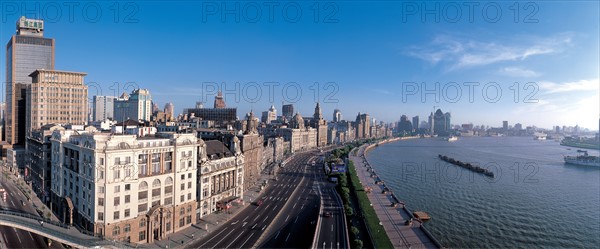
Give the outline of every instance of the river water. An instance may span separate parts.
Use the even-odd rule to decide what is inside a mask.
[[[537,141],[529,137],[467,137],[451,143],[437,138],[404,140],[378,146],[368,153],[367,158],[379,176],[412,211],[419,210],[428,212],[433,219],[425,224],[429,230],[444,246],[456,248],[542,247],[595,248],[600,244],[600,168],[569,165],[564,164],[563,155],[577,155],[577,149],[561,146],[555,141]],[[438,153],[465,162],[475,163],[494,172],[496,178],[490,178],[444,162],[438,159]],[[588,150],[591,155],[598,155],[600,151]]]

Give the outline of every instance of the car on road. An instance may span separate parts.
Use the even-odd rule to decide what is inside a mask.
[[[332,213],[330,212],[325,212],[324,215],[324,217],[332,217]]]
[[[255,202],[256,207],[257,206],[261,206],[263,204],[263,200],[261,199]]]

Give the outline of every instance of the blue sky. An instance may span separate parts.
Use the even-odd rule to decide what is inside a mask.
[[[45,36],[56,38],[56,69],[86,72],[91,94],[113,95],[122,92],[127,82],[150,90],[161,108],[168,101],[174,102],[177,112],[203,99],[212,107],[213,94],[210,88],[215,83],[230,89],[225,95],[228,106],[237,106],[239,118],[252,109],[257,113],[266,110],[273,104],[280,110],[282,100],[295,101],[296,109],[306,116],[312,115],[316,100],[320,101],[326,118],[331,119],[334,108],[340,108],[345,119],[354,119],[358,112],[367,112],[378,120],[389,122],[398,120],[401,115],[426,117],[435,105],[453,114],[452,124],[469,123],[500,126],[502,121],[550,128],[554,125],[578,125],[597,130],[599,115],[599,5],[598,1],[481,2],[470,6],[463,2],[429,2],[361,1],[327,2],[304,1],[290,2],[230,1],[225,2],[195,1],[153,1],[128,3],[115,1],[83,2],[71,8],[61,2],[19,2],[3,1],[0,40],[6,43],[14,32],[15,22],[23,13],[29,17],[43,16],[46,21]],[[5,68],[5,52],[4,48],[0,67]],[[275,87],[271,99],[268,85]],[[0,77],[5,78],[5,70],[1,70]]]

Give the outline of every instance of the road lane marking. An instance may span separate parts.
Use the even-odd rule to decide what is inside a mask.
[[[247,242],[254,234],[254,232],[249,236],[248,237],[243,243],[240,247],[240,248],[244,248],[244,246]]]
[[[332,233],[334,230],[334,225],[332,223],[331,228]]]
[[[266,216],[263,220],[264,223],[268,218],[268,216]]]
[[[297,221],[299,216],[297,216],[294,222],[295,224]]]
[[[275,238],[273,239],[277,239],[281,231],[278,231]]]
[[[288,218],[289,220],[290,215],[288,215],[285,220],[284,222],[287,222]]]
[[[223,230],[214,236],[213,236],[203,244],[199,247],[203,248],[202,247],[213,239],[216,238],[222,233],[228,229],[225,229]]]
[[[14,228],[13,228],[15,232],[15,236],[16,235],[18,239],[20,244],[22,244],[22,242],[18,233],[16,229]]]
[[[216,246],[217,245],[222,241],[230,234],[235,230],[232,229],[231,231],[221,238],[222,239],[218,241],[215,245],[215,246],[214,246],[210,248],[215,248]],[[201,247],[203,247],[204,244],[200,246]],[[207,242],[205,244],[209,242],[207,240]]]
[[[259,215],[257,216],[252,220],[255,221],[261,216]]]
[[[288,235],[286,237],[285,242],[287,242],[291,234],[292,233],[288,233]]]
[[[225,248],[230,248],[230,246],[244,233],[241,233],[233,239]]]

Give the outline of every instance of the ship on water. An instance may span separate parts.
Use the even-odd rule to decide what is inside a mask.
[[[582,150],[578,150],[579,153],[582,153],[582,155],[574,156],[564,156],[564,159],[565,163],[570,164],[576,165],[591,166],[600,167],[600,157],[596,156],[592,156],[588,155],[587,151]]]
[[[457,141],[458,139],[458,137],[454,136],[449,136],[446,140],[449,142]]]

